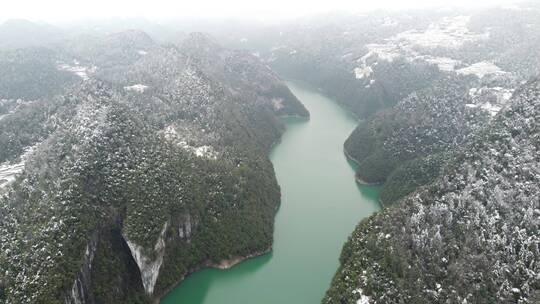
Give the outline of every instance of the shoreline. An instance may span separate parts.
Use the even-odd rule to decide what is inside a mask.
[[[265,251],[252,253],[242,257],[240,256],[234,257],[230,259],[226,259],[221,261],[218,263],[213,263],[209,262],[205,263],[205,267],[210,268],[225,270],[229,269],[247,260],[262,256],[271,252],[270,248],[266,250]]]
[[[371,183],[366,181],[362,179],[356,174],[355,177],[356,182],[357,182],[362,185],[367,186],[380,186],[384,184],[382,183]]]
[[[387,207],[383,202],[380,197],[380,195],[377,200],[381,206],[383,208],[381,209],[386,209]]]
[[[272,248],[272,244],[268,249],[261,251],[253,253],[248,254],[245,256],[239,256],[233,257],[229,259],[222,260],[216,263],[207,260],[203,262],[199,265],[189,270],[177,281],[172,285],[166,289],[158,296],[151,301],[154,303],[159,304],[162,298],[164,297],[184,281],[188,277],[193,274],[204,269],[208,268],[212,269],[226,270],[231,268],[247,260],[265,255],[271,252]],[[302,119],[308,121],[310,120],[310,115],[306,116],[302,116],[297,114],[290,114],[286,115],[276,115],[278,119],[284,119],[289,118]],[[267,151],[268,157],[274,147],[281,142],[283,134],[279,134],[281,135],[269,146],[269,151]],[[276,205],[276,213],[279,209],[281,204]]]
[[[167,288],[161,293],[152,298],[152,303],[159,304],[161,300],[190,276],[199,271],[206,269],[211,269],[228,270],[239,264],[248,260],[268,254],[272,251],[272,244],[267,249],[242,256],[236,256],[216,262],[208,261],[210,260],[203,261],[194,267],[190,269],[173,284]],[[299,83],[312,89],[320,93],[327,98],[334,100],[330,95],[320,89],[302,81],[291,79],[286,79],[285,82]],[[311,114],[308,110],[308,115],[304,116],[296,114],[276,115],[278,119],[285,119],[290,118],[308,121],[311,119]],[[354,117],[358,122],[362,121],[357,115],[343,104],[336,101],[336,105]],[[268,157],[273,148],[282,141],[283,134],[286,130],[272,143],[270,144],[267,153]],[[381,184],[379,183],[368,183],[360,179],[355,173],[355,178],[358,183],[368,186],[376,186]],[[345,156],[356,164],[360,163],[347,153],[346,149],[343,149]],[[282,205],[279,203],[276,209],[276,213]],[[381,204],[383,208],[385,207]]]
[[[357,173],[355,171],[355,179],[359,184],[367,186],[380,186],[384,184],[385,183],[374,183],[368,182],[359,177]],[[345,155],[347,159],[352,161],[353,162],[357,165],[359,165],[359,162],[349,154],[345,148],[343,148],[344,155]]]
[[[351,160],[352,161],[357,165],[359,165],[359,161],[354,158],[350,155],[345,147],[343,147],[343,152],[347,159]]]
[[[309,88],[316,91],[327,98],[333,100],[339,107],[347,112],[355,118],[359,123],[365,120],[365,118],[361,118],[350,108],[349,108],[347,104],[338,100],[337,97],[334,97],[328,92],[323,88],[319,87],[315,85],[300,79],[292,78],[282,78],[282,81],[287,82],[291,82],[296,83]]]
[[[293,115],[276,115],[277,118],[280,119],[280,120],[289,118],[300,119],[308,121],[310,120],[310,116],[302,116],[295,114],[291,114]],[[267,153],[267,157],[269,157],[272,150],[275,146],[281,142],[284,132],[286,132],[286,129],[283,130],[283,131],[277,139],[273,141],[269,147],[268,151],[265,153]]]
[[[217,263],[209,261],[205,261],[200,265],[195,267],[191,269],[185,274],[176,282],[166,289],[158,296],[154,297],[151,301],[155,304],[159,304],[163,298],[182,283],[186,278],[195,273],[202,270],[207,269],[212,269],[227,270],[232,268],[242,262],[265,255],[271,252],[272,248],[271,245],[268,249],[249,254],[245,256],[238,256],[228,259],[222,260]]]
[[[285,115],[277,115],[278,118],[282,119],[291,118],[295,118],[309,120],[310,118],[310,116],[303,116],[296,114],[287,114]]]

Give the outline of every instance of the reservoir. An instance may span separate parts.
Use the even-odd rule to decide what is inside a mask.
[[[310,119],[284,118],[286,129],[281,141],[274,148],[270,156],[281,188],[282,200],[275,222],[273,251],[267,255],[247,260],[227,270],[209,269],[199,271],[188,277],[161,300],[162,304],[315,304],[320,302],[338,266],[338,260],[343,244],[360,220],[381,209],[377,201],[378,188],[359,185],[354,180],[354,164],[345,158],[342,145],[358,123],[355,117],[332,100],[310,87],[294,82],[287,82],[290,89],[311,113]]]

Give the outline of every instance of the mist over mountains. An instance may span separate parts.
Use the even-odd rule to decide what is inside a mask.
[[[540,289],[540,5],[534,1],[514,5],[483,8],[425,9],[328,14],[275,24],[225,20],[184,19],[154,22],[140,17],[47,24],[15,19],[0,24],[0,303],[155,303],[187,276],[205,267],[228,268],[244,259],[272,251],[275,216],[280,204],[280,190],[269,154],[286,130],[282,117],[295,117],[307,121],[311,115],[282,79],[294,79],[328,96],[358,118],[358,126],[343,144],[344,153],[356,166],[355,178],[360,185],[382,186],[378,199],[383,209],[360,222],[343,247],[339,267],[321,303],[539,303]]]

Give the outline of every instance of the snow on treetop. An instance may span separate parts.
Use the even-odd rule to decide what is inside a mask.
[[[126,86],[123,88],[127,91],[133,91],[139,93],[143,93],[148,87],[148,86],[141,84],[136,84],[131,86]]]

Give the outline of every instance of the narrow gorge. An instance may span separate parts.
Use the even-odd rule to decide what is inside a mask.
[[[271,253],[245,261],[227,270],[207,269],[194,273],[162,299],[161,304],[191,303],[196,304],[247,304],[251,303],[266,304],[285,303],[308,304],[320,302],[338,265],[338,258],[342,245],[358,221],[380,209],[377,199],[378,187],[357,186],[354,179],[355,166],[352,162],[348,162],[343,151],[343,143],[359,122],[350,112],[343,109],[334,101],[324,96],[314,88],[295,82],[287,82],[290,89],[310,112],[310,118],[284,118],[286,130],[281,140],[273,149],[270,157],[275,169],[278,182],[281,188],[282,198],[280,209],[276,215],[273,248]]]

